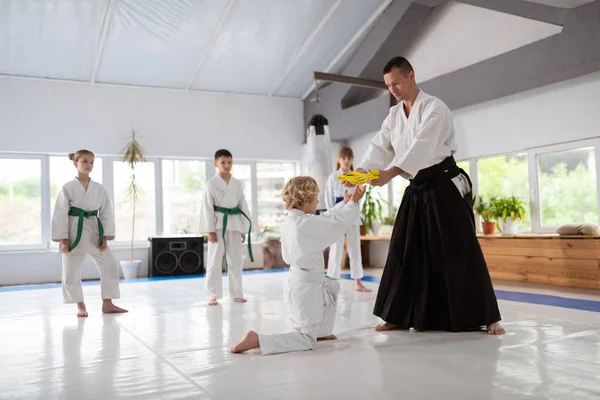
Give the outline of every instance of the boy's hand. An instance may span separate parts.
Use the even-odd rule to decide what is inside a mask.
[[[216,232],[211,232],[209,233],[208,234],[208,241],[211,243],[217,243],[217,236]]]
[[[357,202],[362,198],[366,191],[366,188],[363,186],[359,186],[361,187],[357,187],[356,189],[352,194],[350,200],[351,200],[355,203],[359,203]]]
[[[344,192],[344,203],[346,203],[350,201],[352,196],[353,192],[349,192],[347,188]],[[353,187],[349,190],[356,190],[356,186],[351,186]]]
[[[243,244],[245,241],[246,236],[245,233],[243,233],[241,234],[242,242]]]
[[[101,251],[106,249],[107,247],[107,238],[106,236],[104,237],[103,238],[102,244],[98,246]]]
[[[61,239],[60,242],[59,248],[61,253],[70,253],[69,246],[70,246],[70,242],[69,239]]]

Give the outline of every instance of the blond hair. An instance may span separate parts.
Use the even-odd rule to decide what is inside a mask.
[[[339,151],[338,155],[338,160],[336,163],[336,171],[340,169],[341,165],[340,166],[339,159],[342,158],[347,157],[353,159],[354,159],[354,157],[352,149],[348,147],[344,147]],[[353,165],[352,163],[350,170],[354,170]]]
[[[75,162],[79,161],[80,158],[85,155],[90,155],[93,157],[95,157],[94,153],[88,150],[82,149],[83,150],[78,150],[77,152],[69,154],[68,157],[70,160]]]
[[[317,182],[311,176],[300,176],[291,179],[285,186],[282,191],[282,198],[285,204],[285,208],[288,210],[301,208],[306,204],[314,200],[318,196],[319,190]]]

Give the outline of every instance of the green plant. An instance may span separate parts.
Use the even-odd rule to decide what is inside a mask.
[[[497,213],[495,201],[495,197],[486,202],[481,196],[478,200],[474,195],[473,203],[475,212],[482,218],[484,222],[491,222],[497,218]]]
[[[525,220],[526,209],[523,205],[522,201],[515,196],[507,197],[495,198],[493,199],[497,217],[498,218],[502,219],[502,221],[506,223],[507,218],[511,218],[514,221],[519,221],[524,222]]]
[[[122,161],[128,164],[128,165],[131,170],[131,175],[128,182],[127,193],[127,199],[131,201],[132,207],[132,231],[131,236],[130,259],[133,260],[133,247],[135,235],[134,236],[135,223],[136,203],[142,192],[140,187],[137,182],[135,172],[136,163],[147,162],[144,156],[144,152],[138,141],[136,139],[136,134],[134,129],[132,129],[132,135],[131,139],[127,145],[123,150]]]
[[[363,198],[362,213],[363,222],[366,230],[372,232],[373,230],[373,221],[376,220],[383,221],[383,204],[388,202],[382,199],[380,194],[374,195],[372,192],[373,187],[369,185]]]
[[[265,225],[257,234],[257,238],[259,239],[263,239],[268,233],[275,233],[276,231],[276,230]]]

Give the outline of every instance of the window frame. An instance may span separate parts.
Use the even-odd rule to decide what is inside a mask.
[[[547,154],[570,151],[588,147],[593,147],[596,167],[596,188],[598,208],[598,214],[600,217],[600,167],[599,162],[600,158],[600,138],[591,139],[548,146],[538,148],[527,151],[528,159],[528,167],[530,186],[530,191],[529,195],[532,208],[530,212],[532,228],[533,233],[556,233],[558,226],[542,226],[541,221],[541,204],[539,196],[540,191],[539,186],[537,158],[538,156]]]
[[[50,156],[42,154],[20,153],[0,153],[0,159],[40,160],[40,187],[41,191],[40,200],[40,214],[41,219],[40,224],[40,242],[36,243],[22,244],[0,245],[0,252],[22,251],[43,249],[50,246],[51,236],[50,193],[49,170],[48,165]]]

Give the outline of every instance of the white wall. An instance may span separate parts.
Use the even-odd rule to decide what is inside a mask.
[[[529,148],[600,136],[600,126],[597,121],[600,110],[600,72],[598,72],[544,87],[457,110],[453,113],[459,150],[457,154],[458,159],[471,158],[494,154],[512,152]]]
[[[231,150],[235,158],[300,160],[303,137],[303,102],[299,99],[245,95],[223,94],[148,88],[133,88],[0,77],[0,152],[66,153],[85,147],[99,154],[118,154],[125,145],[132,128],[136,128],[141,143],[149,156],[211,157],[218,148],[226,147]]]
[[[57,250],[41,250],[39,251],[7,252],[0,252],[0,286],[30,284],[57,283],[61,281],[62,263],[62,256]],[[244,269],[251,269],[262,268],[263,264],[262,243],[252,243],[252,249],[255,262],[253,264],[246,254]],[[148,248],[135,247],[133,257],[142,261],[138,277],[148,277]],[[87,280],[99,279],[99,273],[91,258],[87,257],[82,266],[82,279]],[[117,261],[129,260],[129,247],[111,247]],[[207,249],[205,245],[204,254],[204,264],[206,269]]]

